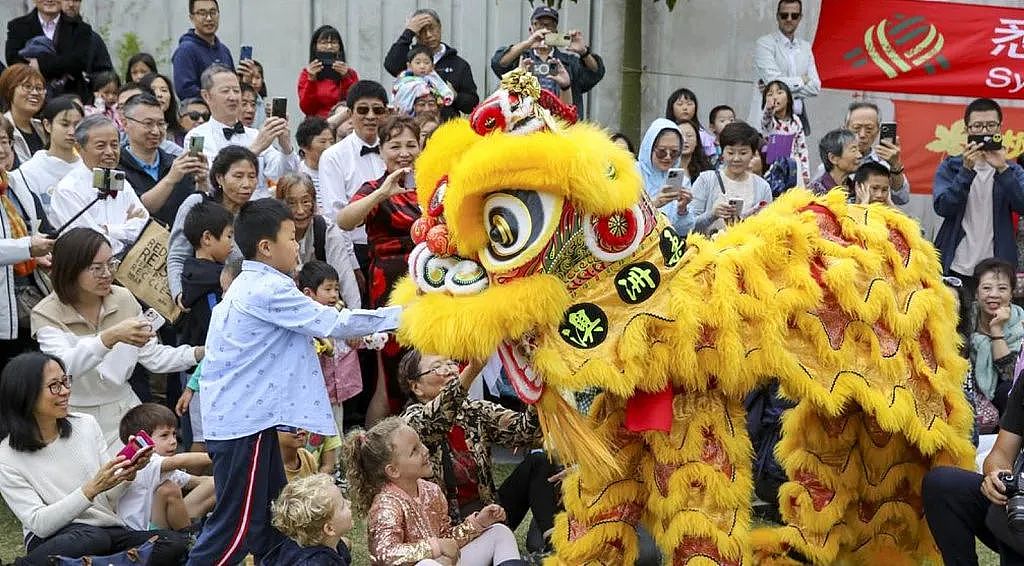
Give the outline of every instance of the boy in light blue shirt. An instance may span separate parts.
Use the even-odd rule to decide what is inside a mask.
[[[331,337],[344,340],[396,329],[401,308],[393,307],[374,310],[339,310],[319,304],[301,293],[290,276],[298,264],[298,245],[289,209],[277,199],[262,199],[243,204],[235,221],[235,240],[245,258],[241,272],[213,311],[208,335],[200,398],[207,449],[213,461],[217,503],[189,557],[188,565],[236,564],[249,552],[259,560],[285,539],[271,525],[270,505],[287,482],[277,441],[276,426],[296,427],[326,435],[338,434],[312,338]]]

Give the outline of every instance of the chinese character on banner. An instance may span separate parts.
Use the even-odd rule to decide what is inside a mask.
[[[998,36],[991,39],[994,46],[990,54],[994,56],[1001,55],[1005,50],[1007,56],[1014,59],[1024,59],[1024,26],[1024,20],[1001,18],[999,23],[1004,27],[995,27],[994,32]]]

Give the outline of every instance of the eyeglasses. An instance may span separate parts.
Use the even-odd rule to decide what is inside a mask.
[[[371,106],[355,106],[354,111],[358,114],[364,116],[368,114],[372,111],[374,115],[381,116],[387,114],[387,108],[382,105],[375,105]]]
[[[777,15],[779,20],[791,20],[795,21],[800,19],[803,15],[800,13],[778,13]]]
[[[192,12],[192,15],[199,19],[216,19],[219,15],[219,10],[199,10]]]
[[[451,375],[458,372],[458,364],[453,360],[446,360],[446,361],[435,364],[429,369],[414,376],[413,379],[415,380],[431,373],[436,373],[440,375]]]
[[[41,94],[45,92],[45,87],[41,85],[36,85],[20,84],[17,86],[30,94],[36,93],[37,94]]]
[[[89,265],[86,269],[92,276],[97,278],[109,275],[113,275],[117,270],[121,263],[121,260],[116,259],[112,259],[105,263],[94,263]]]
[[[681,150],[675,149],[656,148],[654,151],[655,156],[662,159],[667,158],[678,158],[681,154]]]
[[[211,115],[209,112],[205,113],[197,111],[187,111],[189,112],[184,112],[179,116],[183,117],[187,117],[192,120],[195,121],[203,120],[204,122],[209,120]]]
[[[47,387],[50,393],[55,396],[60,394],[64,388],[71,392],[72,376],[70,375],[64,375],[62,379],[49,383]]]
[[[127,120],[134,122],[149,130],[162,130],[166,129],[168,125],[166,121],[160,121],[156,122],[152,121],[141,121],[130,117],[126,117]]]
[[[972,133],[996,132],[1001,125],[1001,122],[973,122],[967,125],[967,130]]]

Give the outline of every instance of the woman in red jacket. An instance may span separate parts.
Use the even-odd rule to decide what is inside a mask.
[[[327,118],[335,104],[346,99],[349,87],[359,80],[358,73],[347,65],[344,47],[340,34],[337,29],[329,25],[323,25],[313,33],[310,44],[310,62],[300,73],[297,86],[300,109],[309,117],[316,116]]]

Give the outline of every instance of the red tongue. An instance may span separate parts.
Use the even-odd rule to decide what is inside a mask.
[[[672,408],[673,392],[671,386],[666,386],[663,390],[654,393],[638,392],[627,400],[624,425],[629,430],[633,432],[655,431],[670,432],[673,414]]]

